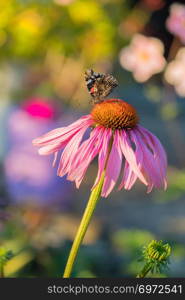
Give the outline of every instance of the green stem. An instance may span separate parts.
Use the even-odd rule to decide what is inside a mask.
[[[95,188],[92,191],[87,205],[83,216],[79,227],[72,246],[64,272],[63,278],[69,278],[71,274],[76,257],[80,246],[83,240],[84,236],[86,232],[92,216],[95,209],[97,203],[101,195],[105,174],[105,172],[103,172],[102,176]]]
[[[145,265],[141,271],[136,277],[138,278],[142,278],[146,277],[146,275],[150,272],[151,268],[151,264],[149,263]]]

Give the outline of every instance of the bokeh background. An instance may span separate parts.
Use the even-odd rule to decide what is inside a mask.
[[[147,194],[144,186],[138,182],[130,191],[115,191],[107,198],[100,201],[75,265],[73,276],[84,277],[135,277],[143,265],[138,260],[141,254],[142,247],[153,239],[162,240],[169,243],[172,248],[171,262],[169,270],[157,276],[184,277],[185,273],[185,85],[185,6],[184,1],[158,0],[36,0],[0,0],[0,176],[0,246],[12,251],[16,256],[5,266],[5,277],[53,277],[62,275],[67,257],[97,171],[96,159],[91,165],[79,190],[75,188],[74,184],[56,176],[56,170],[51,167],[52,157],[41,157],[31,143],[32,139],[56,127],[68,125],[91,110],[90,98],[84,82],[84,71],[88,68],[113,74],[119,80],[119,86],[112,95],[126,100],[137,108],[141,123],[159,137],[167,152],[169,165],[168,170],[168,191],[157,191]]]

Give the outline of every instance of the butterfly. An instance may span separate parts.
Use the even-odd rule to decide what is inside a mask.
[[[94,104],[102,102],[112,91],[114,88],[118,86],[118,82],[117,81],[112,75],[108,74],[94,72],[92,69],[90,69],[85,72],[85,79],[87,87],[91,96],[92,96],[92,100]]]

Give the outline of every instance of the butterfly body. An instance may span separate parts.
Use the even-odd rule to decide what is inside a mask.
[[[93,101],[95,104],[103,101],[112,91],[118,84],[117,80],[111,75],[109,74],[99,73],[95,72],[91,69],[85,72],[85,76],[86,84]]]

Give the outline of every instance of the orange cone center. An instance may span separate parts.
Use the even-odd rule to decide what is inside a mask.
[[[135,127],[138,122],[138,116],[136,111],[134,107],[126,102],[118,99],[110,99],[99,103],[94,106],[91,112],[92,117],[96,125],[100,125],[106,127],[104,128],[118,129],[131,128]]]

